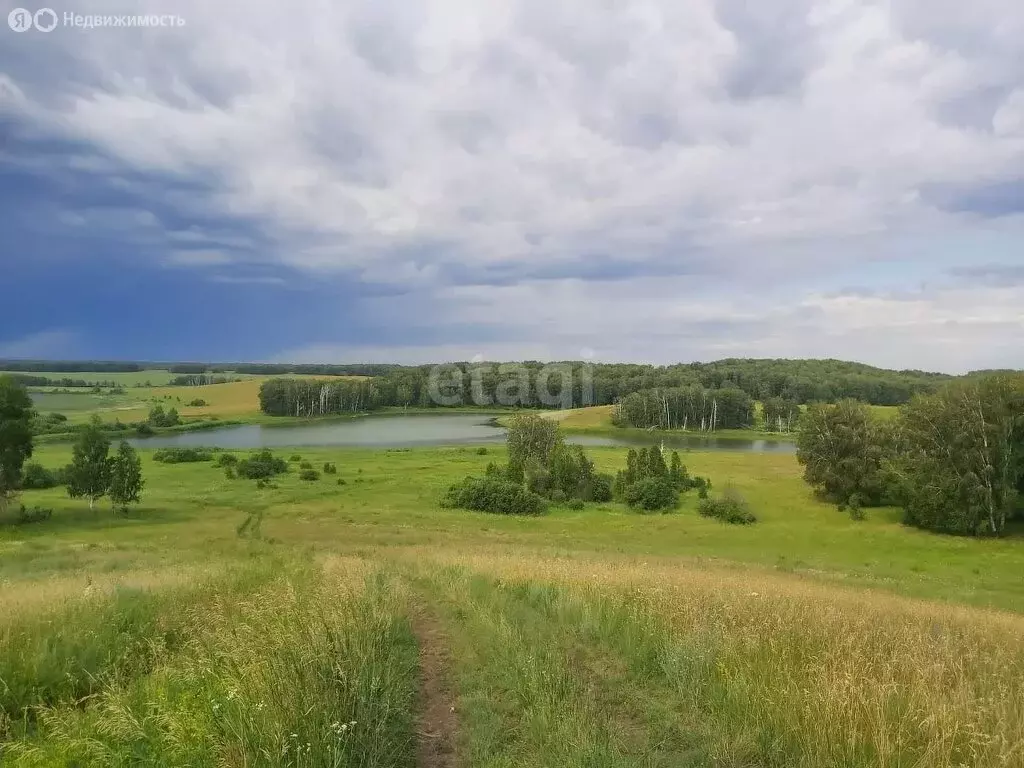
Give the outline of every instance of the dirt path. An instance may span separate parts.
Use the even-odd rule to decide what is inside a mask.
[[[450,658],[440,622],[425,610],[421,610],[413,619],[413,628],[419,647],[419,690],[417,700],[417,734],[416,765],[420,768],[453,768],[457,765],[456,754],[457,716],[455,709],[455,698],[448,684]]]

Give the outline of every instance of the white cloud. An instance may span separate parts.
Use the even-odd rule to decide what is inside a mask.
[[[914,299],[826,295],[833,272],[896,258],[890,289],[916,289],[933,250],[966,266],[985,256],[966,250],[950,258],[949,246],[989,230],[1024,245],[1024,217],[996,216],[967,201],[975,190],[1024,180],[1024,5],[1014,0],[876,0],[787,0],[771,7],[734,0],[637,0],[627,3],[520,0],[495,5],[461,0],[250,3],[245,6],[184,0],[174,7],[187,26],[163,29],[57,30],[45,39],[13,39],[24,66],[0,64],[0,109],[46,135],[73,139],[135,171],[197,182],[197,191],[166,198],[182,213],[243,220],[260,233],[262,243],[230,254],[319,274],[339,271],[410,290],[407,298],[361,301],[376,323],[417,322],[414,311],[452,333],[485,330],[495,342],[485,349],[468,342],[431,347],[436,355],[574,356],[585,346],[602,356],[669,360],[736,354],[822,354],[946,367],[950,361],[1015,356],[1015,291],[935,289]],[[196,236],[197,251],[181,250],[193,236],[170,232],[166,262],[194,266],[225,263],[227,242]],[[392,354],[422,359],[418,348],[393,347]],[[114,4],[97,0],[90,13],[115,13]],[[327,339],[316,354],[340,350]],[[924,245],[909,256],[904,240]]]

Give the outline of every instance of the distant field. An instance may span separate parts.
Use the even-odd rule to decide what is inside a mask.
[[[237,420],[248,420],[261,418],[258,395],[262,383],[271,377],[245,376],[241,381],[199,386],[126,387],[124,394],[94,393],[88,390],[55,391],[51,388],[44,390],[38,388],[31,394],[39,412],[57,412],[67,414],[71,423],[85,423],[94,413],[106,421],[118,420],[127,423],[145,420],[153,405],[160,404],[166,409],[175,407],[182,418],[213,418]],[[207,402],[205,406],[189,406],[195,399]],[[335,377],[308,377],[327,379]]]

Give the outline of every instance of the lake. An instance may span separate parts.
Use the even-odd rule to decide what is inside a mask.
[[[133,439],[131,443],[144,448],[203,446],[227,449],[246,449],[266,447],[313,447],[320,446],[388,448],[447,445],[501,443],[505,438],[505,429],[491,423],[492,416],[485,414],[371,415],[343,421],[304,424],[231,426],[200,431]],[[795,443],[785,440],[721,438],[653,433],[649,435],[566,435],[567,442],[587,446],[639,447],[664,443],[667,448],[722,451],[794,453]]]

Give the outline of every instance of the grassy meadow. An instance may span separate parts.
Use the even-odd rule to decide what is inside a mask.
[[[960,540],[903,528],[896,510],[872,510],[859,522],[814,499],[791,455],[694,452],[682,456],[690,471],[744,492],[760,522],[732,527],[698,516],[692,494],[675,514],[640,515],[614,503],[518,519],[439,507],[447,485],[504,457],[503,447],[414,449],[283,449],[278,455],[337,464],[338,474],[303,482],[295,465],[270,488],[227,476],[211,463],[165,465],[141,451],[146,482],[142,503],[129,515],[113,515],[102,500],[95,515],[61,489],[25,492],[23,501],[55,510],[46,522],[0,528],[0,764],[22,766],[104,765],[485,766],[1017,766],[1024,758],[1024,540]],[[53,468],[70,460],[69,445],[39,445],[34,459]],[[623,467],[624,449],[588,449],[601,470]]]

